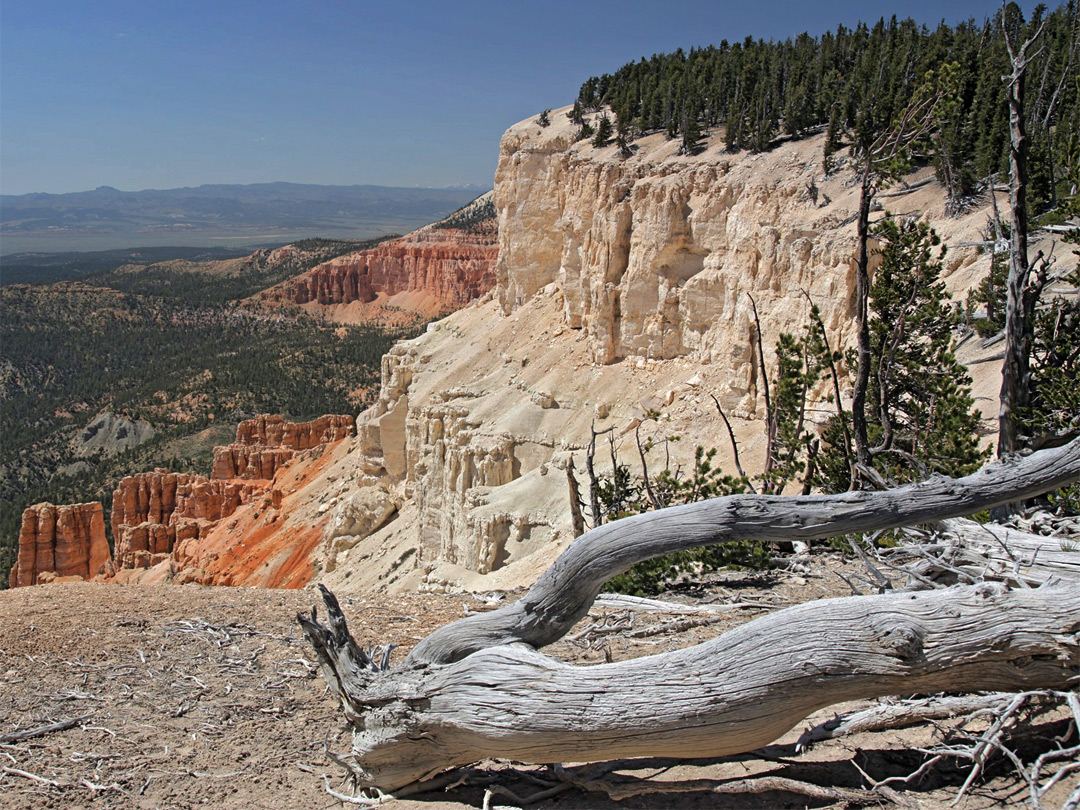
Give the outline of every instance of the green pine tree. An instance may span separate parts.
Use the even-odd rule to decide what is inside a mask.
[[[811,311],[810,320],[799,338],[786,332],[780,335],[775,348],[776,364],[775,377],[771,386],[768,419],[766,427],[767,456],[762,474],[758,476],[765,494],[783,493],[788,484],[806,473],[806,478],[813,481],[816,462],[817,444],[807,424],[806,411],[808,396],[832,365],[819,327],[820,313],[815,304]]]
[[[592,145],[597,148],[601,148],[605,146],[610,142],[613,132],[613,126],[611,120],[607,114],[603,114],[598,119],[596,125],[595,132],[592,139]]]
[[[920,474],[919,465],[952,476],[964,475],[976,469],[987,454],[979,450],[977,433],[980,417],[970,393],[970,378],[953,353],[954,329],[959,319],[940,278],[945,249],[936,233],[924,221],[885,219],[874,228],[874,234],[882,243],[880,265],[871,286],[871,338],[873,358],[868,402],[875,408],[873,448],[876,469],[899,481]]]
[[[691,155],[698,151],[702,135],[701,129],[696,116],[691,114],[686,117],[683,124],[682,131],[682,141],[679,152],[682,154]]]
[[[960,319],[940,278],[945,249],[936,233],[923,221],[887,217],[874,227],[872,235],[881,241],[880,264],[873,278],[869,298],[871,362],[867,406],[867,417],[871,462],[877,475],[896,482],[919,479],[932,472],[958,477],[974,471],[985,459],[988,452],[980,450],[977,432],[981,415],[974,407],[967,371],[953,354],[954,331]],[[828,491],[845,491],[850,483],[848,460],[842,449],[839,420],[833,419],[822,433],[823,448],[817,484]]]
[[[981,337],[989,337],[1002,331],[1005,326],[1005,302],[1009,268],[1008,256],[1007,252],[997,251],[992,255],[990,271],[976,287],[969,292],[968,301],[969,314],[980,303],[985,306],[985,317],[973,321],[973,327]]]

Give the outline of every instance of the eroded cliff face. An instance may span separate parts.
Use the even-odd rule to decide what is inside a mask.
[[[340,320],[357,320],[393,307],[426,316],[453,311],[490,291],[495,283],[494,266],[498,250],[494,227],[482,227],[473,232],[450,228],[427,227],[400,238],[387,241],[373,248],[330,260],[259,295],[260,304],[273,306],[291,304],[318,311]]]
[[[231,445],[216,447],[214,451],[214,462],[211,477],[215,479],[227,479],[272,480],[279,469],[290,463],[297,453],[323,444],[341,441],[354,433],[354,418],[349,415],[325,415],[311,422],[293,423],[278,415],[261,415],[240,423],[237,428],[236,441]]]
[[[332,414],[322,416],[309,422],[296,423],[286,420],[282,415],[260,415],[252,419],[240,422],[237,428],[235,444],[240,445],[256,445],[280,447],[295,450],[308,450],[320,444],[339,441],[352,435],[354,428],[354,418],[346,414]]]
[[[99,574],[107,573],[111,560],[105,533],[104,514],[99,502],[55,506],[48,503],[37,504],[23,511],[18,545],[18,558],[9,575],[9,587],[27,586],[56,580],[73,579],[88,580]]]
[[[330,506],[338,503],[337,497],[326,494],[336,479],[350,480],[345,470],[332,471],[335,460],[340,462],[355,427],[352,416],[328,415],[307,423],[293,423],[277,416],[260,416],[239,424],[236,443],[216,450],[214,476],[208,477],[159,469],[123,478],[113,495],[111,519],[115,553],[109,554],[101,503],[55,506],[43,503],[27,509],[23,516],[18,559],[8,578],[12,588],[65,578],[93,579],[127,583],[189,582],[210,585],[252,585],[266,587],[301,587],[311,579]],[[226,457],[233,466],[224,470]]]
[[[498,297],[504,313],[514,312],[548,284],[555,284],[563,297],[563,323],[586,334],[594,362],[613,363],[625,358],[666,359],[689,356],[701,363],[727,367],[729,403],[753,409],[757,374],[751,344],[755,330],[751,295],[756,300],[770,345],[780,331],[795,331],[807,316],[806,293],[820,306],[825,323],[839,341],[848,337],[855,233],[843,225],[852,200],[839,178],[823,178],[818,139],[781,146],[769,154],[728,156],[711,144],[695,157],[675,155],[677,144],[657,136],[642,140],[633,156],[622,160],[612,147],[597,150],[586,143],[573,144],[564,126],[543,130],[524,122],[504,135],[496,181],[500,234]]]
[[[343,533],[334,508],[326,537],[330,557],[322,578],[335,588],[360,590],[374,587],[432,589],[509,587],[529,582],[572,538],[569,475],[586,491],[585,451],[593,431],[610,430],[621,459],[638,471],[635,434],[666,446],[672,466],[688,464],[697,445],[719,448],[718,464],[730,466],[730,445],[715,412],[714,394],[734,422],[744,466],[752,473],[763,452],[761,382],[774,360],[773,347],[781,332],[800,332],[810,312],[809,296],[820,307],[833,347],[851,345],[857,191],[848,168],[822,175],[820,138],[782,144],[769,153],[728,155],[716,134],[697,156],[677,156],[678,144],[659,135],[639,139],[630,158],[572,139],[572,128],[560,111],[546,129],[528,121],[511,128],[503,138],[495,190],[500,246],[495,293],[430,326],[425,335],[395,347],[384,359],[380,400],[357,420],[358,436],[350,455],[372,518]],[[945,221],[941,191],[933,183],[884,202],[896,210],[925,212],[949,244],[946,281],[961,291],[985,273],[987,260],[960,243],[976,241],[985,211]],[[754,350],[756,301],[766,360],[762,370]],[[394,502],[398,517],[385,525],[377,519]],[[609,467],[607,447],[600,445],[598,462]],[[809,418],[827,418],[827,407]]]
[[[198,475],[180,474],[159,469],[123,478],[113,496],[111,522],[114,544],[113,562],[116,569],[147,569],[171,559],[177,543],[204,537],[217,522],[232,515],[241,505],[266,492],[266,485],[220,480],[212,480]]]

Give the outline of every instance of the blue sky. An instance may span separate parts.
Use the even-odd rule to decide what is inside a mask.
[[[382,2],[327,0],[184,0],[5,0],[0,8],[0,191],[10,194],[78,191],[106,184],[125,190],[219,183],[289,182],[436,186],[492,183],[501,132],[518,120],[572,101],[582,80],[653,53],[751,36],[777,39],[896,14],[930,24],[991,15],[997,3],[904,1],[740,2],[601,0]]]

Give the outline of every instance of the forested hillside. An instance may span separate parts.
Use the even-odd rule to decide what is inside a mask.
[[[0,285],[17,284],[44,284],[81,279],[126,265],[135,264],[146,264],[181,259],[200,262],[238,258],[249,255],[251,251],[242,249],[188,247],[160,247],[156,248],[128,248],[115,250],[47,253],[16,253],[3,256],[0,260]]]
[[[780,137],[796,137],[817,129],[827,129],[826,157],[847,143],[865,147],[894,120],[924,83],[939,89],[948,102],[938,106],[934,143],[927,145],[954,200],[971,194],[986,177],[1007,172],[1008,117],[1003,76],[1010,72],[1001,11],[991,19],[929,29],[911,20],[885,19],[812,37],[809,33],[780,42],[753,39],[653,56],[584,82],[570,116],[583,126],[582,136],[593,135],[593,125],[584,119],[584,113],[609,107],[615,121],[598,122],[625,147],[635,134],[660,130],[682,139],[684,149],[693,151],[705,130],[723,126],[728,148],[762,151]],[[1026,109],[1031,146],[1029,194],[1039,210],[1052,206],[1061,192],[1054,181],[1075,175],[1080,156],[1080,27],[1076,0],[1049,11],[1041,4],[1026,22],[1015,4],[1008,5],[1006,23],[1014,40],[1022,41],[1042,29],[1039,47],[1028,68]]]

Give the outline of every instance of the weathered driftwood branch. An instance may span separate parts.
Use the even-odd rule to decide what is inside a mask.
[[[999,524],[981,524],[968,519],[948,519],[940,522],[933,533],[927,533],[925,542],[866,552],[857,543],[852,546],[863,559],[878,591],[889,589],[918,590],[987,581],[996,581],[1023,587],[1036,586],[1055,579],[1080,580],[1080,543],[1075,538],[1034,534]]]
[[[497,610],[472,616],[438,629],[418,644],[408,657],[408,664],[452,662],[486,647],[522,641],[538,649],[558,640],[586,615],[604,582],[642,560],[684,549],[735,540],[791,541],[816,539],[872,531],[957,517],[1038,495],[1080,479],[1080,439],[1061,448],[996,462],[965,478],[955,480],[941,477],[889,491],[800,496],[734,495],[651,512],[603,525],[577,538],[520,600]]]
[[[884,703],[843,716],[837,716],[803,732],[796,744],[797,749],[804,749],[819,742],[861,733],[900,728],[931,720],[939,720],[969,715],[977,711],[999,711],[1005,708],[1013,698],[1012,693],[996,692],[982,695],[937,696],[893,703]]]
[[[0,736],[0,745],[6,745],[11,743],[24,741],[58,731],[71,728],[84,722],[93,716],[91,713],[79,716],[33,728],[7,734]]]
[[[1080,440],[1067,447],[993,465],[962,480],[939,479],[888,492],[809,497],[736,496],[669,509],[602,526],[578,538],[517,604],[442,627],[420,643],[401,668],[387,669],[387,656],[356,646],[334,596],[324,589],[330,627],[301,615],[300,620],[319,657],[326,678],[354,728],[353,752],[345,759],[359,784],[392,791],[448,768],[491,757],[538,763],[637,757],[715,757],[748,751],[768,744],[816,710],[836,702],[895,694],[1069,687],[1080,672],[1080,581],[1012,591],[995,584],[814,602],[771,614],[698,646],[661,655],[593,667],[574,667],[545,657],[534,649],[559,638],[587,611],[603,581],[638,561],[671,551],[731,539],[808,539],[936,520],[1039,494],[1080,477]]]
[[[1064,583],[1035,589],[1009,591],[991,584],[937,591],[824,600],[786,609],[749,623],[708,642],[678,651],[600,666],[577,667],[557,662],[522,644],[496,646],[450,664],[401,668],[379,673],[356,664],[367,659],[343,655],[349,646],[322,642],[319,655],[328,666],[324,671],[355,728],[352,761],[359,783],[391,791],[446,768],[492,757],[537,763],[639,757],[718,757],[752,750],[772,742],[814,711],[837,702],[898,694],[1066,687],[1080,672],[1080,584]],[[346,633],[341,615],[331,606],[331,621]],[[319,638],[320,630],[306,622],[309,637]]]

